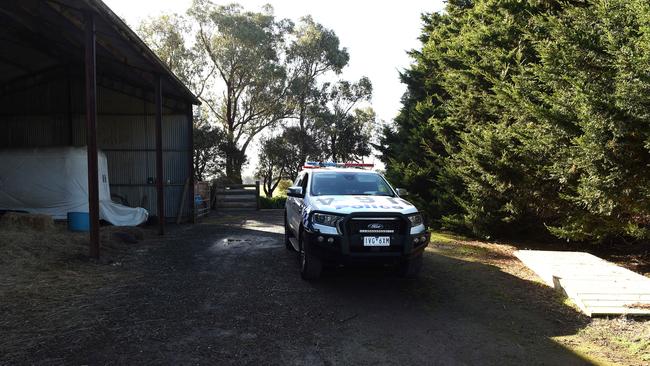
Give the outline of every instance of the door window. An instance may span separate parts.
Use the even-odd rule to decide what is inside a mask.
[[[302,180],[301,185],[303,193],[304,194],[308,193],[307,192],[307,189],[309,177],[309,174],[307,173],[305,173]]]

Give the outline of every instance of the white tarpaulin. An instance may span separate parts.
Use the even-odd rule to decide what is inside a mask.
[[[88,212],[88,176],[86,148],[64,147],[40,148],[0,150],[0,210],[16,210],[50,215],[55,219],[65,219],[68,212]],[[112,202],[109,185],[107,160],[105,154],[100,151],[98,157],[100,219],[105,220],[116,226],[136,226],[146,221],[149,213],[143,208],[132,208]]]

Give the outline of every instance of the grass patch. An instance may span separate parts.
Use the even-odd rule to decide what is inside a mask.
[[[438,232],[431,232],[431,239],[430,239],[432,244],[448,244],[456,242],[459,240],[459,237],[453,235],[453,234]]]
[[[453,254],[458,257],[467,257],[476,259],[477,258],[484,258],[488,256],[491,252],[488,248],[480,247],[464,244],[455,243],[452,247],[451,250]]]
[[[578,348],[589,349],[593,353],[602,355],[621,364],[647,364],[650,360],[650,320],[646,319],[628,319],[624,317],[610,319],[593,319],[590,324],[575,335],[564,337],[569,343],[578,343]]]
[[[476,242],[461,236],[445,232],[431,232],[431,239],[430,239],[432,247],[441,251],[444,255],[466,260],[473,260],[489,258],[497,254],[496,247],[492,248],[482,243]]]
[[[640,318],[631,319],[621,318],[612,319],[591,319],[584,327],[574,334],[552,337],[557,342],[564,347],[584,356],[595,364],[650,365],[650,319]],[[450,233],[433,232],[431,238],[431,246],[427,249],[437,254],[470,262],[476,262],[491,265],[498,267],[504,272],[528,281],[533,285],[548,289],[537,276],[524,266],[513,254],[518,249],[512,245],[497,243],[491,243],[460,237]],[[571,300],[557,292],[538,297],[535,301],[563,313],[580,313],[579,309]],[[507,300],[511,295],[508,290],[490,295]]]

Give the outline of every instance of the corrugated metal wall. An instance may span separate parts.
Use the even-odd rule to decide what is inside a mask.
[[[125,198],[131,206],[145,207],[154,216],[157,211],[155,185],[150,183],[155,178],[155,128],[152,104],[106,88],[98,87],[98,146],[107,154],[111,193]],[[0,148],[14,147],[61,146],[84,146],[86,139],[84,108],[80,82],[69,82],[59,80],[0,99]],[[165,190],[165,210],[167,218],[176,217],[178,211],[185,182],[190,173],[189,158],[190,151],[189,136],[190,130],[186,114],[164,110],[163,121],[163,147]],[[190,215],[191,200],[188,195],[183,212],[184,216]]]

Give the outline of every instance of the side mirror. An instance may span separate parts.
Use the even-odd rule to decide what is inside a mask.
[[[289,187],[287,191],[287,196],[292,197],[300,198],[304,198],[304,194],[302,188],[303,187],[297,186],[291,186],[293,187]]]
[[[397,188],[396,191],[398,196],[402,197],[403,196],[408,196],[409,194],[407,190],[403,188]]]

